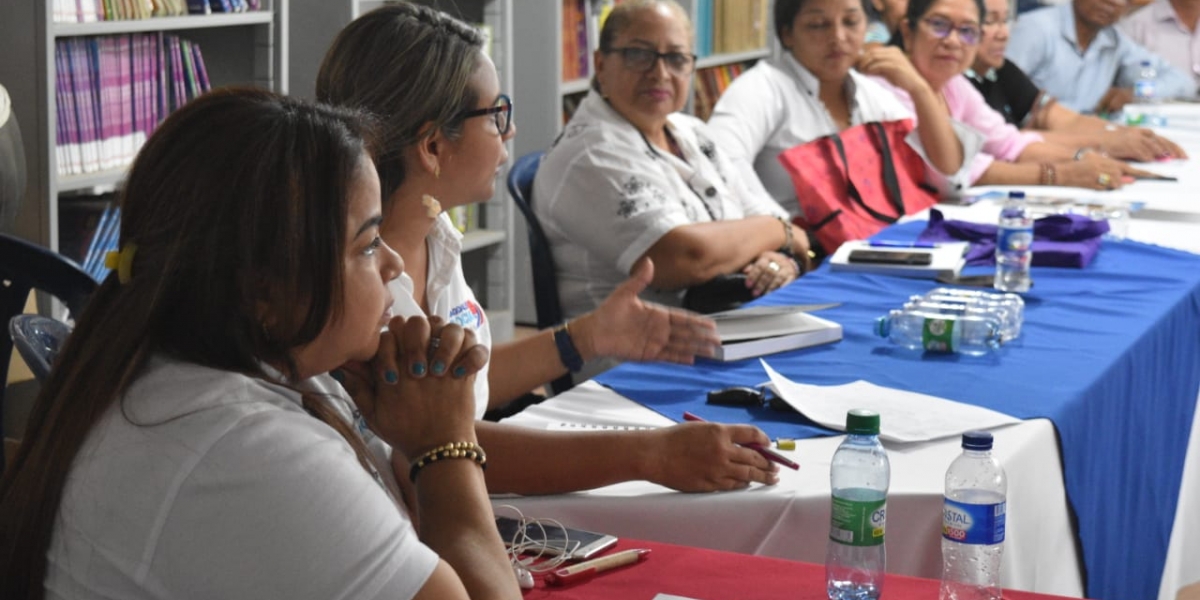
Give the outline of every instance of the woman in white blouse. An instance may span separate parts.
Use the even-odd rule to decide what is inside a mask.
[[[605,22],[595,56],[596,76],[594,85],[539,168],[533,191],[534,207],[549,239],[558,272],[560,296],[566,316],[575,316],[596,308],[628,275],[642,257],[651,257],[655,266],[651,288],[642,297],[678,306],[683,289],[723,274],[745,272],[756,293],[763,293],[792,281],[806,270],[809,246],[806,234],[786,220],[787,214],[767,194],[753,173],[743,176],[724,155],[698,119],[678,112],[686,104],[695,65],[690,21],[674,0],[631,0],[617,6]]]
[[[744,173],[756,173],[770,194],[793,215],[800,213],[791,179],[776,157],[785,150],[866,122],[911,119],[914,115],[888,90],[852,68],[857,64],[866,75],[878,75],[911,94],[920,124],[907,141],[927,158],[929,183],[951,192],[967,182],[959,173],[967,156],[973,154],[980,140],[975,132],[954,124],[942,108],[938,97],[899,49],[887,47],[864,48],[867,18],[860,0],[777,0],[774,9],[775,31],[785,52],[778,59],[764,60],[735,80],[720,98],[708,123],[717,143]]]

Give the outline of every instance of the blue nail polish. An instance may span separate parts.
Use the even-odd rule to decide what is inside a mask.
[[[340,383],[345,383],[345,378],[344,373],[340,369],[336,369],[332,371],[331,370],[330,374],[334,379]]]
[[[398,373],[393,370],[387,370],[384,374],[384,378],[387,383],[391,384],[395,384],[398,380]]]
[[[453,374],[454,378],[461,378],[465,376],[467,372],[466,368],[462,366],[459,366],[454,369]]]
[[[436,375],[440,375],[444,373],[446,369],[445,365],[442,361],[438,360],[433,363],[432,368],[432,372]]]
[[[426,365],[422,362],[414,362],[411,367],[412,373],[416,376],[423,376],[426,371]]]

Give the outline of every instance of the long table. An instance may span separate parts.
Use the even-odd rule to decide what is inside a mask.
[[[618,598],[652,599],[652,594],[670,594],[678,597],[700,599],[777,600],[783,598],[798,600],[822,600],[827,599],[823,565],[724,552],[638,540],[622,540],[614,551],[638,548],[651,550],[646,561],[602,573],[589,581],[564,587],[547,586],[541,578],[537,578],[534,589],[525,593],[526,600],[594,600]],[[886,597],[895,600],[927,600],[938,596],[939,582],[933,579],[921,579],[889,574],[884,577],[883,590]],[[1053,600],[1058,597],[1004,589],[1003,596],[1009,600]]]
[[[1035,292],[1028,297],[1025,334],[991,360],[967,360],[956,357],[914,357],[887,346],[870,334],[872,320],[910,295],[927,290],[930,282],[819,270],[766,300],[771,303],[844,302],[823,314],[845,326],[846,338],[837,345],[782,354],[772,358],[772,366],[794,379],[817,384],[838,384],[862,378],[887,387],[928,393],[984,406],[1025,419],[1044,417],[1052,420],[1062,441],[1066,489],[1077,519],[1090,596],[1101,597],[1149,597],[1157,594],[1167,553],[1200,376],[1200,257],[1127,240],[1108,243],[1089,270],[1035,269]],[[623,395],[671,416],[701,401],[714,382],[756,384],[765,378],[756,360],[687,368],[659,365],[625,365],[599,379]],[[729,409],[728,422],[754,422],[769,432],[811,435],[780,421],[789,419],[775,414],[747,415],[743,409]],[[889,237],[913,233],[920,223],[888,233]],[[890,513],[908,522],[907,512],[895,506]]]

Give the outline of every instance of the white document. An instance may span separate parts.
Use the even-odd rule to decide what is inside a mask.
[[[829,260],[831,272],[860,272],[918,278],[935,279],[940,276],[947,277],[957,276],[965,264],[965,254],[969,248],[969,242],[938,242],[934,248],[872,247],[868,240],[851,240],[842,244]],[[927,254],[931,257],[929,265],[892,264],[873,262],[854,262],[850,260],[850,253],[856,250],[868,250],[888,254]]]
[[[844,431],[847,411],[857,408],[868,409],[880,414],[881,428],[880,439],[903,443],[925,441],[957,435],[971,430],[988,429],[1009,424],[1020,423],[1019,419],[988,409],[928,395],[882,387],[862,380],[838,386],[820,386],[793,382],[770,367],[764,359],[762,364],[779,396],[795,409],[816,423],[835,430]]]
[[[651,600],[696,600],[691,598],[671,594],[659,593]]]

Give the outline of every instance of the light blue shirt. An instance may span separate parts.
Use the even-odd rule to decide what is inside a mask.
[[[1067,3],[1022,14],[1013,28],[1006,52],[1008,58],[1019,67],[1040,87],[1067,107],[1080,112],[1091,112],[1111,87],[1131,88],[1138,76],[1143,61],[1149,61],[1157,73],[1156,94],[1159,98],[1195,97],[1197,90],[1192,78],[1138,44],[1114,27],[1108,27],[1100,31],[1085,51],[1078,46],[1072,3]]]

